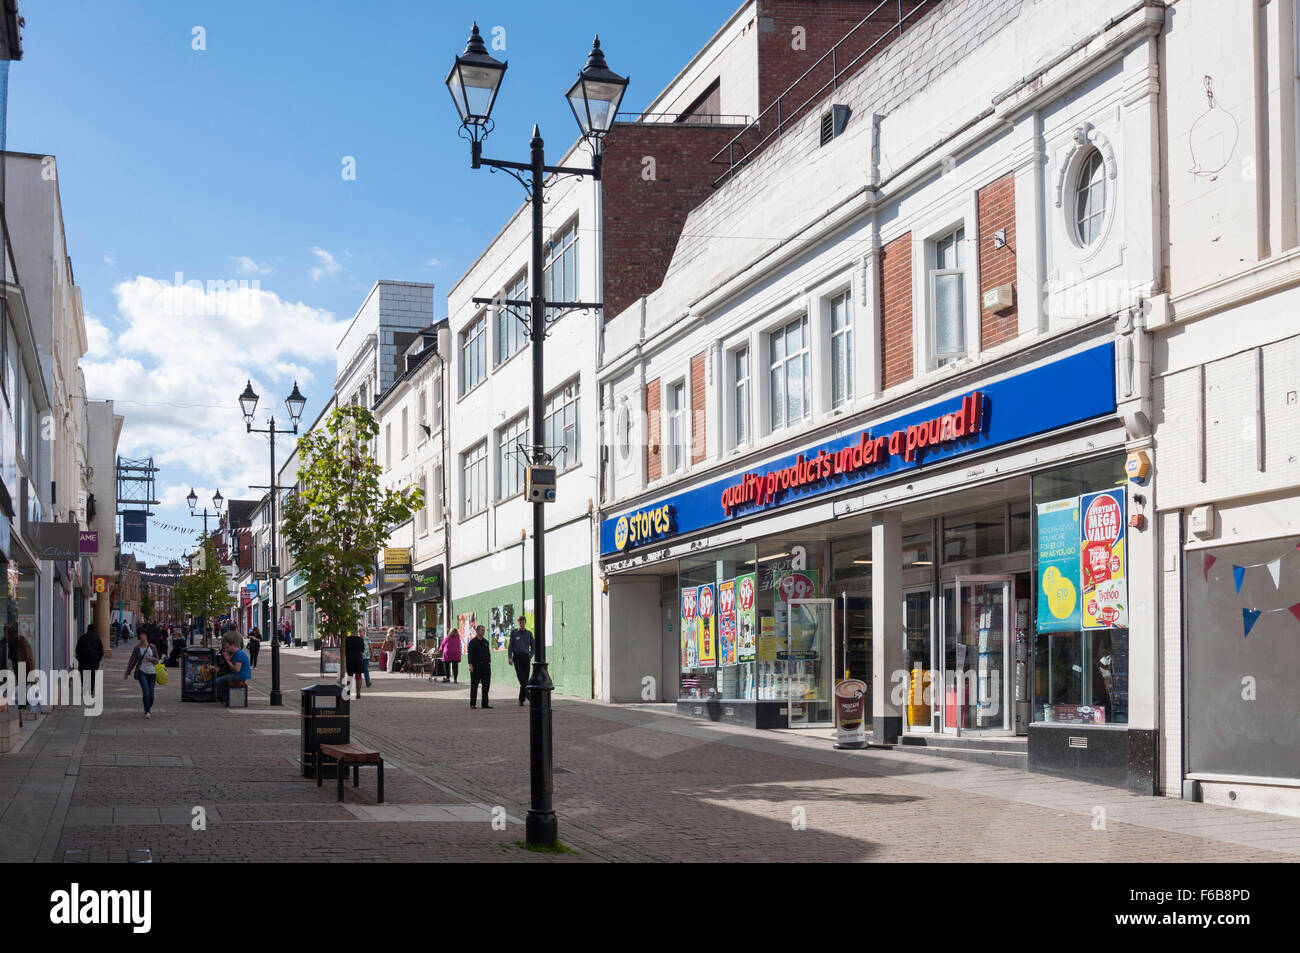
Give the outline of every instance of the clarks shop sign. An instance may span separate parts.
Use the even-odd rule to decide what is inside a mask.
[[[709,482],[601,522],[601,555],[616,555],[679,535],[701,531],[755,513],[775,509],[916,468],[1043,433],[1115,412],[1114,346],[1106,343],[990,384],[965,395],[923,408],[853,434],[814,446],[747,471]]]

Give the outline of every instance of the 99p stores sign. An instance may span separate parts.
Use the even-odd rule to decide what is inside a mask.
[[[1126,535],[1125,496],[1123,490],[1109,490],[1080,497],[1080,552],[1083,595],[1082,612],[1082,625],[1085,630],[1128,627],[1126,571]]]

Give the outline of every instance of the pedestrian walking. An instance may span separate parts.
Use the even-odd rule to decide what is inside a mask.
[[[82,692],[88,687],[93,698],[97,692],[98,678],[97,672],[103,657],[103,649],[102,642],[95,630],[95,626],[91,623],[77,642],[75,653],[82,680]]]
[[[346,638],[344,647],[345,653],[345,674],[353,678],[353,688],[356,698],[360,697],[360,684],[357,679],[364,679],[366,687],[370,686],[368,663],[368,641],[361,629]]]
[[[475,631],[475,637],[470,640],[467,648],[471,687],[470,708],[474,709],[479,686],[482,686],[482,708],[486,709],[491,708],[489,701],[489,693],[491,677],[491,662],[490,647],[485,637],[486,627],[480,624]]]
[[[385,663],[385,671],[391,674],[395,671],[397,648],[394,627],[389,626],[386,632],[386,638],[383,647],[386,654]]]
[[[124,677],[129,679],[134,671],[141,687],[145,718],[150,719],[154,700],[156,676],[155,666],[159,660],[156,650],[148,639],[147,632],[141,629],[138,643],[134,648],[128,663]]]
[[[250,658],[251,667],[256,668],[262,639],[259,631],[255,626],[249,630],[247,647]]]
[[[518,628],[510,634],[509,649],[509,657],[515,669],[519,684],[519,705],[523,706],[527,700],[527,687],[530,675],[530,664],[534,651],[533,635],[526,627],[526,616],[522,613],[518,618]]]
[[[459,664],[462,652],[461,636],[455,628],[451,628],[442,644],[442,657],[445,665],[443,683],[454,681],[458,683]]]
[[[119,636],[121,627],[119,621],[113,620],[110,625],[110,646],[116,646]]]

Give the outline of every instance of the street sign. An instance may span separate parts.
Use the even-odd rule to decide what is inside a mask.
[[[274,566],[269,567],[269,578],[274,579],[279,579],[281,574],[280,573],[280,567],[272,565]]]
[[[268,577],[266,571],[255,571],[254,576],[256,580],[261,581],[266,580]]]

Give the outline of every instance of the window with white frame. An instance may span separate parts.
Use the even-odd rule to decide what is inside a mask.
[[[497,460],[498,487],[497,498],[503,500],[522,492],[526,450],[528,445],[527,414],[522,414],[499,430]]]
[[[553,236],[547,244],[543,277],[543,293],[546,299],[552,301],[578,301],[577,285],[578,279],[577,250],[577,221],[575,220]],[[548,309],[548,320],[555,319],[556,309]]]
[[[769,334],[770,431],[775,431],[797,424],[810,414],[810,355],[808,321],[806,314]]]
[[[441,430],[443,423],[443,396],[441,375],[433,381],[433,430]]]
[[[423,496],[422,504],[418,514],[418,529],[420,533],[427,533],[428,527],[429,497],[427,483],[427,478],[425,474],[421,474],[419,486]]]
[[[550,452],[561,454],[554,459],[558,469],[566,469],[579,464],[581,459],[580,426],[580,404],[579,379],[575,378],[546,399],[543,409],[543,443]]]
[[[428,427],[427,406],[427,396],[425,388],[421,388],[418,395],[418,421],[419,431],[417,434],[417,444],[422,444],[429,438],[426,429]]]
[[[392,451],[393,443],[391,422],[385,425],[385,470],[391,470],[392,464]]]
[[[750,348],[746,346],[735,350],[732,355],[735,385],[734,428],[734,446],[743,446],[751,440],[751,389]]]
[[[1101,234],[1108,203],[1105,163],[1099,150],[1091,147],[1080,161],[1074,189],[1074,215],[1075,237],[1081,247],[1086,248],[1094,243]]]
[[[486,509],[487,501],[487,441],[484,440],[461,455],[462,485],[462,519],[472,516]]]
[[[462,395],[468,393],[485,378],[487,369],[487,353],[486,314],[479,314],[460,335],[460,349],[461,375],[460,386]]]
[[[966,355],[966,325],[964,250],[965,239],[963,226],[933,242],[934,266],[929,274],[931,364],[939,368]]]
[[[668,394],[669,454],[669,472],[676,472],[685,468],[686,462],[687,423],[686,386],[684,381],[678,381],[670,385]]]
[[[496,322],[496,364],[500,364],[518,352],[527,342],[527,329],[524,322],[520,320],[520,314],[526,314],[526,309],[499,303],[497,307]],[[528,297],[527,270],[518,275],[502,292],[502,300],[522,300]]]
[[[829,300],[831,375],[831,408],[837,408],[851,401],[853,397],[854,358],[853,345],[853,331],[849,292],[845,291]]]
[[[443,469],[440,464],[435,466],[431,492],[434,514],[434,525],[439,525],[443,522],[444,516],[443,508],[444,494]]]
[[[403,407],[401,414],[401,449],[402,457],[405,458],[408,454],[408,408]]]

